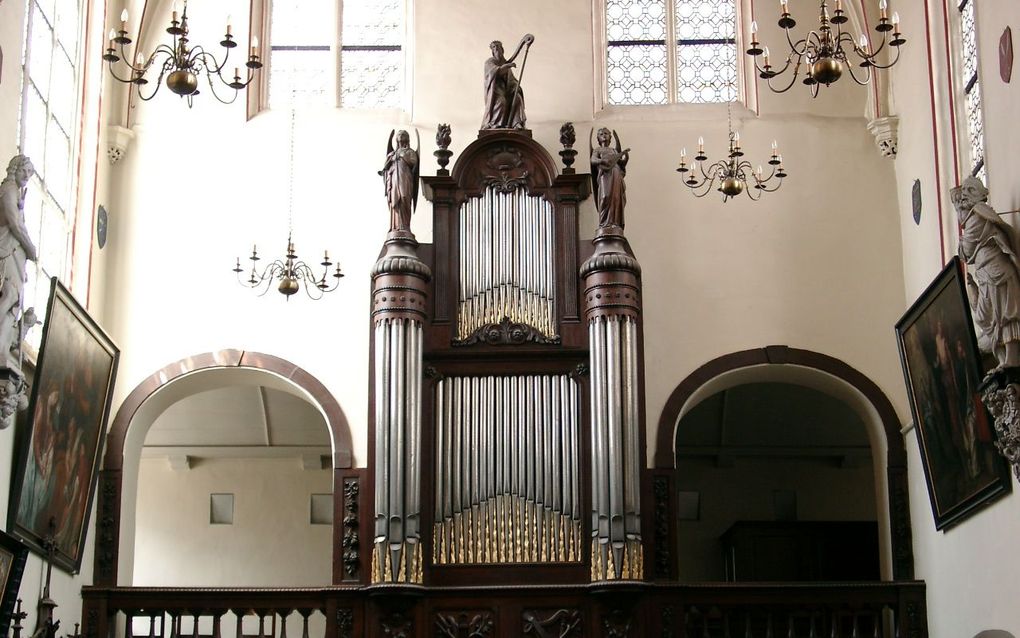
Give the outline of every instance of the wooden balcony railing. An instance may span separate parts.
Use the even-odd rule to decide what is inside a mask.
[[[443,638],[517,636],[570,638],[588,636],[690,638],[927,638],[925,587],[922,582],[892,582],[888,583],[663,584],[639,583],[610,586],[418,587],[340,587],[275,589],[243,588],[166,588],[88,587],[83,590],[83,638],[326,638],[438,636]]]

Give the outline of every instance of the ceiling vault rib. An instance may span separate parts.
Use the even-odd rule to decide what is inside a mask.
[[[272,447],[273,444],[271,432],[271,427],[267,402],[266,388],[260,385],[256,387],[259,395],[259,401],[263,424],[265,444],[268,447]]]

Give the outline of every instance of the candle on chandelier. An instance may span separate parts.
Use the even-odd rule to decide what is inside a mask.
[[[251,57],[257,57],[257,53],[259,41],[257,36],[253,36],[251,42]]]
[[[127,33],[127,24],[129,16],[128,12],[125,8],[121,14],[120,18],[121,22],[121,31]]]
[[[174,0],[172,4],[172,23],[177,23],[178,21],[178,15],[177,4],[176,0]]]
[[[894,11],[892,17],[892,22],[895,32],[899,32],[899,26],[900,20],[898,12]]]
[[[114,43],[115,33],[114,29],[111,28],[109,34],[109,43],[108,48],[111,50],[115,49],[114,48]]]
[[[866,56],[869,52],[869,45],[867,36],[863,32],[859,39],[859,47]]]
[[[842,4],[842,0],[835,0],[835,11],[838,12],[842,12],[843,9]]]
[[[756,21],[752,20],[750,24],[750,32],[752,36],[752,40],[757,34],[758,30],[758,25]]]
[[[768,46],[765,46],[764,49],[763,54],[765,68],[769,66],[769,58],[770,54]]]
[[[235,75],[234,77],[235,81],[240,81],[240,74],[239,67],[235,67]]]
[[[686,149],[684,146],[681,151],[680,165],[684,167],[686,160]]]
[[[228,14],[227,20],[226,31],[226,35],[230,36],[232,33],[232,16]]]
[[[788,0],[780,0],[781,8],[781,13],[785,15],[789,14],[788,5]]]
[[[756,177],[759,182],[763,181],[763,169],[762,165],[759,164],[756,170]]]
[[[703,137],[699,137],[698,141],[698,145],[699,155],[703,155],[704,153],[704,141]]]
[[[776,156],[778,152],[778,144],[776,140],[773,140],[771,145],[772,151],[773,156]]]
[[[888,4],[887,0],[880,0],[879,4],[880,14],[880,19],[883,21],[887,20],[888,17],[887,12],[888,8]]]

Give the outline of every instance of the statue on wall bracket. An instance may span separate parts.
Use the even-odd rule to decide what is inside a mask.
[[[379,174],[383,177],[386,197],[390,212],[390,236],[414,238],[410,228],[412,214],[416,207],[419,185],[419,159],[420,139],[417,135],[417,149],[411,149],[409,145],[409,135],[406,130],[392,131],[388,140],[385,164]]]
[[[8,164],[6,177],[0,184],[0,346],[3,360],[0,364],[0,430],[9,424],[9,418],[15,411],[27,407],[26,391],[27,387],[21,365],[22,361],[21,344],[26,333],[36,322],[36,316],[32,307],[22,313],[22,303],[26,273],[27,260],[37,261],[37,250],[29,235],[25,222],[24,207],[28,181],[35,172],[31,161],[27,156],[17,155]]]
[[[1020,479],[1020,259],[1017,252],[1017,235],[1013,227],[1003,221],[988,203],[988,191],[978,177],[967,177],[960,186],[951,189],[950,198],[957,212],[960,230],[959,255],[966,264],[966,285],[974,322],[981,329],[980,348],[993,354],[998,365],[985,377],[980,389],[981,397],[993,418],[996,435],[996,446],[1013,467],[1014,474]]]
[[[484,65],[484,80],[485,108],[481,129],[525,129],[526,123],[524,97],[520,84],[523,75],[528,53],[535,37],[526,33],[509,59],[505,58],[502,41],[496,40],[490,43],[491,57],[487,59]],[[512,69],[518,65],[515,61],[522,52],[520,68],[520,78],[515,77]]]
[[[592,186],[599,218],[599,235],[606,234],[622,235],[624,227],[624,211],[626,204],[626,191],[625,178],[630,149],[623,149],[616,131],[603,127],[598,130],[597,137],[598,147],[593,146],[590,139],[591,154],[590,158]],[[615,139],[615,147],[610,145]]]

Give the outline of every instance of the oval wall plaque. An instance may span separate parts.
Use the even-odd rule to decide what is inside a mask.
[[[1007,26],[1004,31],[1000,39],[999,46],[1000,76],[1004,83],[1010,83],[1013,63],[1013,49],[1011,32],[1011,28]]]
[[[919,179],[915,179],[912,188],[912,211],[915,224],[920,225],[922,207],[921,184]]]
[[[96,236],[99,249],[103,249],[106,245],[108,228],[108,215],[107,211],[103,205],[99,205],[97,213],[96,226]]]

